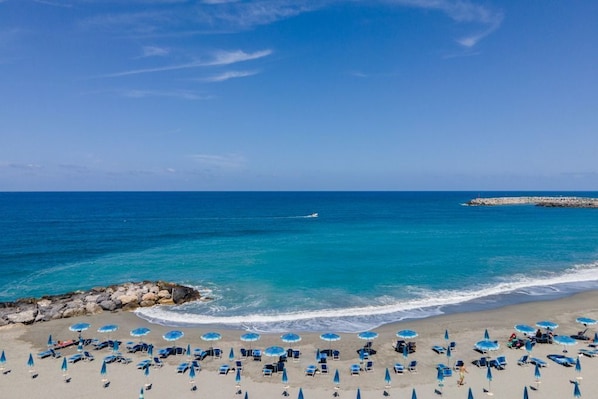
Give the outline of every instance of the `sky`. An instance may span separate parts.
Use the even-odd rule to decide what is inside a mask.
[[[0,0],[0,191],[267,190],[598,190],[598,1],[439,0]]]

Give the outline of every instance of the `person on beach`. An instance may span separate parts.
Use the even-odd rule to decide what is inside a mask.
[[[458,386],[461,386],[465,384],[464,380],[465,378],[465,373],[469,373],[468,372],[464,364],[463,366],[460,367],[459,371],[459,375]]]

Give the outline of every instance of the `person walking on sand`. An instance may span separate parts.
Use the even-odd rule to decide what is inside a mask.
[[[460,367],[459,371],[459,375],[458,386],[461,386],[465,384],[464,380],[465,378],[465,373],[469,373],[468,372],[464,364],[463,366]]]

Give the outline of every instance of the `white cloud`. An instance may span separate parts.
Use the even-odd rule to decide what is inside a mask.
[[[257,71],[225,71],[220,74],[208,77],[201,80],[208,82],[222,82],[230,79],[246,77],[252,76],[257,74]]]
[[[272,50],[267,49],[251,53],[247,53],[241,50],[233,51],[218,51],[212,59],[207,61],[197,61],[181,64],[169,65],[160,67],[140,69],[126,71],[103,75],[102,77],[119,77],[139,74],[160,72],[212,66],[221,66],[258,59],[272,54]]]
[[[121,96],[132,98],[162,97],[166,97],[177,98],[187,100],[202,100],[209,99],[209,97],[200,95],[196,93],[190,91],[178,90],[169,91],[147,90],[138,90],[132,89],[130,90],[124,90],[120,92]]]
[[[144,46],[143,49],[143,57],[147,57],[164,56],[168,55],[171,51],[167,48],[152,46]]]
[[[245,166],[245,158],[238,154],[212,155],[214,154],[195,154],[191,156],[193,160],[205,166],[221,168],[226,169],[236,169],[241,168]]]

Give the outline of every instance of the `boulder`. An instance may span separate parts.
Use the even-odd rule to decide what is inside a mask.
[[[20,312],[7,315],[7,320],[12,323],[16,323],[31,324],[34,322],[37,315],[37,309],[28,309]]]
[[[155,305],[157,303],[153,300],[142,300],[139,304],[140,307],[150,307]]]
[[[110,300],[106,300],[99,303],[100,307],[104,310],[111,311],[115,310],[117,306],[116,305],[114,301]]]
[[[85,305],[85,309],[88,314],[95,314],[103,312],[103,310],[101,306],[94,302],[90,302]]]
[[[76,317],[85,315],[85,309],[81,308],[67,307],[62,314],[62,317],[65,318]]]
[[[128,304],[131,303],[135,302],[135,304],[138,300],[137,296],[135,295],[122,295],[117,298],[121,303],[123,307]]]
[[[169,291],[164,289],[163,290],[159,290],[157,294],[159,298],[171,298],[171,295]]]
[[[172,297],[173,301],[177,304],[188,302],[199,299],[199,293],[194,289],[190,287],[183,286],[179,286],[172,289]]]
[[[145,294],[144,294],[141,299],[143,301],[153,301],[155,302],[158,298],[158,297],[155,293],[149,292]]]
[[[43,299],[39,301],[38,300],[37,305],[39,307],[43,307],[41,308],[49,307],[52,303],[52,301],[48,299]]]

